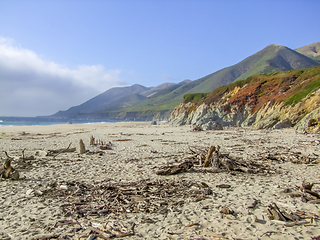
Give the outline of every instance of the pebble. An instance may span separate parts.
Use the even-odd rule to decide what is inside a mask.
[[[34,193],[35,195],[40,196],[43,194],[40,190],[35,190]]]
[[[33,189],[30,189],[26,191],[26,195],[29,196],[32,194],[33,194],[34,190],[33,192]]]
[[[60,185],[59,189],[60,188],[62,190],[68,190],[68,187],[65,185]]]
[[[247,217],[247,222],[252,223],[258,222],[258,220],[257,216],[253,215],[251,215]]]

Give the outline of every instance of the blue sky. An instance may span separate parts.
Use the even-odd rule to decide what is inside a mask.
[[[126,86],[138,83],[145,86],[155,86],[165,82],[177,83],[186,79],[195,80],[223,68],[234,64],[255,53],[270,44],[281,44],[293,49],[320,41],[319,18],[320,0],[254,0],[228,0],[224,1],[206,0],[76,0],[31,0],[27,1],[7,0],[0,0],[0,116],[31,116],[52,114],[59,110],[65,110],[72,106],[80,104],[112,87]]]

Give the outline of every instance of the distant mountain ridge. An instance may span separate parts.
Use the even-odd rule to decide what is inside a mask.
[[[301,47],[294,50],[296,51],[315,60],[319,62],[320,64],[320,42],[316,42],[306,46]]]
[[[112,118],[134,120],[140,119],[142,120],[156,117],[161,119],[165,119],[169,117],[172,110],[181,103],[185,94],[196,93],[205,93],[210,92],[219,87],[233,82],[239,80],[245,79],[250,76],[266,73],[281,71],[287,71],[300,68],[308,68],[319,65],[320,63],[302,53],[308,54],[313,48],[317,49],[317,45],[310,45],[297,49],[301,52],[296,51],[284,46],[271,44],[260,51],[250,56],[238,63],[220,70],[194,81],[186,80],[177,84],[171,83],[165,83],[155,87],[147,87],[137,84],[127,87],[122,87],[112,88],[106,91],[78,106],[72,107],[65,111],[60,111],[53,115],[53,117],[59,117],[78,118],[82,117],[101,118]]]

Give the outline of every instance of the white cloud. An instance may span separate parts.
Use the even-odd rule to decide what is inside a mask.
[[[0,116],[8,115],[17,116],[49,115],[54,113],[59,110],[64,110],[72,106],[80,104],[92,97],[112,87],[121,86],[126,85],[120,78],[121,71],[118,69],[106,70],[103,65],[83,65],[79,66],[74,70],[51,61],[44,60],[34,52],[30,50],[15,46],[13,39],[0,37]]]

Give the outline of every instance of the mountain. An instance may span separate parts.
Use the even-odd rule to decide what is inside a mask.
[[[192,124],[196,125],[204,130],[208,130],[209,126],[241,126],[243,127],[252,126],[258,129],[271,128],[277,129],[296,126],[294,127],[298,130],[309,132],[320,132],[320,66],[310,68],[293,70],[282,72],[257,75],[218,88],[210,93],[203,95],[199,98],[199,93],[185,95],[184,100],[180,105],[175,108],[170,117],[170,123],[176,125]]]
[[[122,105],[129,104],[127,103],[132,102],[146,98],[141,94],[145,93],[148,94],[151,89],[138,84],[127,87],[118,87],[112,88],[104,92],[93,98],[78,106],[72,107],[65,111],[60,111],[53,115],[53,117],[67,117],[71,118],[80,117],[87,117],[91,115],[96,116],[95,112],[98,112],[105,109],[112,109],[117,108]]]
[[[306,46],[300,48],[294,50],[317,61],[320,63],[320,42],[316,42]]]
[[[300,68],[306,68],[319,65],[319,63],[314,60],[291,49],[284,46],[272,44],[255,54],[232,66],[220,70],[197,80],[193,81],[167,92],[158,93],[157,98],[147,99],[143,100],[132,105],[133,106],[124,110],[129,111],[143,111],[147,109],[155,111],[158,110],[171,109],[180,104],[185,94],[194,93],[203,93],[210,92],[219,87],[238,80],[244,79],[252,75],[286,70],[290,70]]]
[[[101,94],[76,107],[72,107],[66,111],[60,111],[52,116],[57,117],[70,117],[74,118],[78,117],[111,118],[121,118],[128,119],[128,115],[132,119],[144,119],[162,115],[167,117],[174,108],[181,103],[185,94],[200,93],[205,93],[210,92],[219,87],[257,74],[268,73],[282,71],[288,71],[299,68],[307,68],[319,65],[320,63],[303,54],[284,46],[272,44],[234,65],[220,70],[194,81],[186,80],[177,84],[169,83],[165,83],[155,87],[146,87],[136,84],[130,87],[118,88],[112,88]]]

